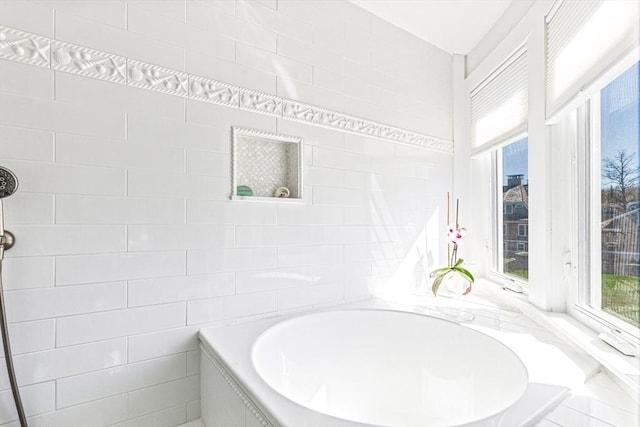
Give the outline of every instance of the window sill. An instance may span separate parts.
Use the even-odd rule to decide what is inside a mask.
[[[485,279],[479,279],[486,284],[486,289],[492,297],[516,307],[533,320],[537,322],[565,341],[579,348],[595,359],[619,386],[637,402],[640,391],[640,360],[635,357],[624,355],[598,338],[598,333],[583,324],[565,313],[558,313],[544,312],[529,302],[524,294],[518,294],[503,290],[502,286],[493,281]]]

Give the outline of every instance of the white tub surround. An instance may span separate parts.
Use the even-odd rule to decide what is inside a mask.
[[[256,425],[286,427],[321,426],[325,427],[446,425],[451,426],[532,426],[566,396],[567,388],[558,385],[527,382],[527,373],[519,358],[505,345],[483,334],[452,322],[418,314],[384,310],[354,309],[350,310],[330,310],[296,317],[278,318],[218,328],[203,329],[200,333],[201,343],[203,422],[208,427],[232,425],[249,426]],[[372,301],[359,307],[382,305]],[[447,317],[446,311],[436,311],[442,317]]]
[[[554,313],[542,311],[529,302],[524,294],[516,294],[512,292],[506,292],[504,287],[481,278],[484,287],[489,290],[492,299],[512,305],[532,319],[551,331],[561,339],[580,349],[594,359],[619,387],[633,399],[637,400],[640,395],[640,363],[637,356],[625,355],[601,339],[597,332],[565,313]]]

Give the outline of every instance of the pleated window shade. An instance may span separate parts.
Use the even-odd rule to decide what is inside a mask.
[[[558,0],[546,18],[546,77],[547,119],[553,115],[624,55],[636,47],[639,41],[640,0]]]
[[[501,65],[484,81],[471,91],[471,135],[472,155],[477,154],[518,134],[527,130],[528,100],[527,51],[523,49],[517,52]]]

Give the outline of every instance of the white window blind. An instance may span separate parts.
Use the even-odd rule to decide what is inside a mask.
[[[528,98],[527,54],[526,49],[521,49],[513,55],[499,67],[486,79],[471,92],[471,134],[472,156],[498,143],[523,132],[527,130]]]
[[[547,43],[546,50],[547,63],[546,76],[547,118],[553,115],[623,56],[637,46],[639,41],[640,13],[640,0],[559,0],[546,18]]]

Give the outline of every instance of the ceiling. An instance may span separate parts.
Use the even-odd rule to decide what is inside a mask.
[[[353,3],[383,19],[403,29],[452,54],[468,54],[477,44],[502,15],[513,0],[348,0]]]

